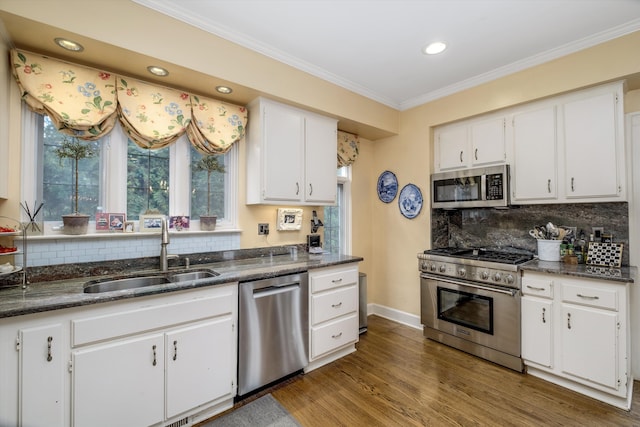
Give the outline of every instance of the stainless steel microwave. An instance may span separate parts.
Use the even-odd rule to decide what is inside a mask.
[[[439,173],[431,175],[432,208],[454,209],[459,208],[492,207],[505,207],[509,205],[509,165],[503,165]]]

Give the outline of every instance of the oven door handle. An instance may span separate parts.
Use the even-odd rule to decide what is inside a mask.
[[[517,289],[503,289],[483,286],[461,281],[449,280],[441,277],[428,275],[423,273],[421,274],[421,278],[429,279],[438,281],[457,285],[461,285],[470,287],[491,292],[495,292],[509,295],[513,297],[518,294],[519,290]]]

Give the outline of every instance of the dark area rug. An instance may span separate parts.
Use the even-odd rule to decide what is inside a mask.
[[[302,427],[295,419],[271,394],[267,394],[227,414],[199,426],[200,427]]]

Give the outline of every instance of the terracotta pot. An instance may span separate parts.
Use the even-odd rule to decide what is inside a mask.
[[[200,219],[200,230],[205,231],[212,231],[214,230],[216,226],[217,216],[202,216],[201,214]]]
[[[62,215],[63,222],[63,226],[62,233],[68,235],[81,235],[86,234],[88,226],[89,220],[89,215],[77,214],[72,214],[68,215]]]

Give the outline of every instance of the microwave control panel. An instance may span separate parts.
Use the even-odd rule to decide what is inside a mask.
[[[501,172],[497,174],[492,174],[486,175],[486,200],[502,200],[504,197],[504,176]]]

